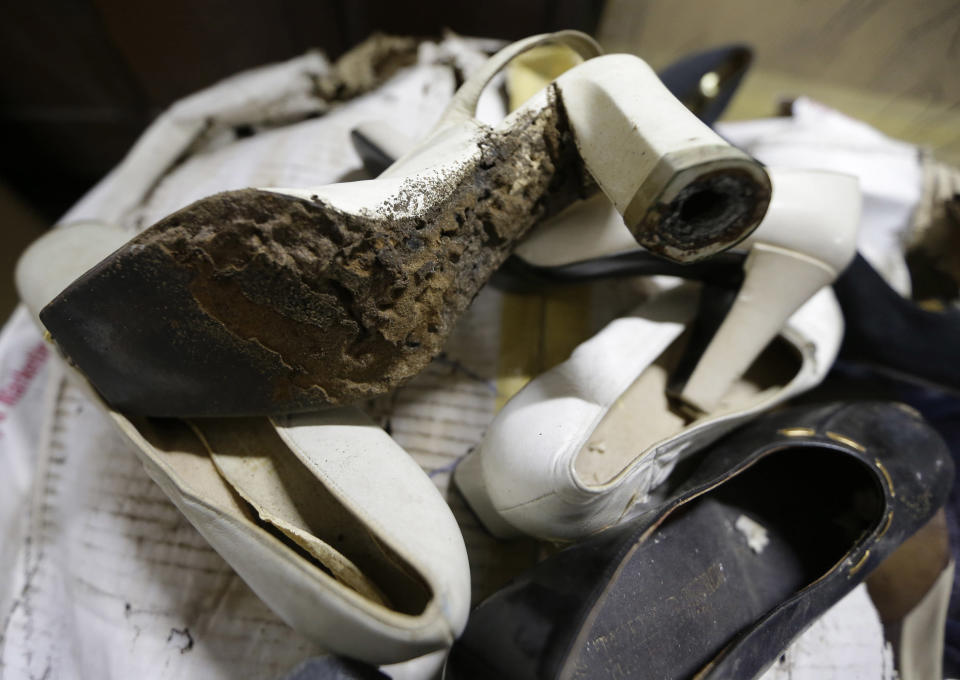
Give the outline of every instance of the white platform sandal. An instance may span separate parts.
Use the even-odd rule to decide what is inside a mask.
[[[265,415],[353,403],[392,389],[421,370],[440,351],[455,322],[482,285],[532,225],[592,190],[594,180],[620,213],[635,241],[666,257],[683,261],[702,259],[739,242],[758,225],[769,199],[769,181],[761,165],[720,138],[675,99],[643,61],[632,55],[598,55],[599,47],[587,35],[569,31],[525,39],[502,50],[461,88],[431,135],[377,179],[312,188],[248,189],[217,194],[178,211],[129,241],[59,295],[40,315],[58,345],[115,409],[153,416]],[[486,83],[515,56],[544,42],[565,44],[585,59],[493,128],[474,119],[477,100]]]
[[[818,384],[832,365],[842,337],[842,316],[829,285],[854,257],[860,205],[857,179],[828,172],[771,170],[774,192],[768,216],[749,240],[750,251],[743,263],[743,284],[721,293],[732,299],[725,317],[704,332],[703,317],[716,314],[717,308],[700,300],[712,289],[688,283],[662,293],[626,317],[618,319],[576,349],[567,361],[534,379],[507,403],[488,429],[482,444],[457,467],[454,480],[487,528],[501,537],[524,533],[546,539],[573,540],[618,523],[642,505],[651,489],[662,483],[679,459],[705,446],[750,417]]]

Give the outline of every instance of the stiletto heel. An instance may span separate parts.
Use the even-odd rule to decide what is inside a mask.
[[[757,241],[753,246],[744,264],[744,279],[735,301],[684,387],[671,395],[697,414],[709,413],[718,407],[720,400],[759,354],[780,331],[789,317],[816,292],[836,279],[846,263],[841,256],[836,267],[804,253]],[[859,217],[857,203],[848,201],[836,204],[836,216],[841,224],[856,223]],[[833,226],[833,222],[819,221],[814,231],[823,231]],[[852,253],[852,241],[840,252]],[[849,177],[855,194],[857,181]]]
[[[379,179],[306,189],[247,189],[210,196],[161,220],[87,272],[43,310],[42,319],[60,347],[112,406],[129,412],[157,416],[257,415],[298,411],[354,403],[391,390],[420,371],[439,352],[459,316],[529,227],[588,192],[584,163],[623,208],[639,240],[672,258],[691,259],[737,242],[754,229],[766,207],[770,187],[762,167],[719,138],[677,103],[636,56],[595,56],[567,72],[493,129],[473,119],[477,97],[490,77],[512,57],[541,43],[561,43],[589,58],[600,50],[587,35],[564,32],[531,38],[507,48],[462,87],[433,133],[415,150],[399,160]]]
[[[737,298],[682,390],[672,395],[697,414],[709,413],[715,409],[723,395],[728,392],[734,381],[742,375],[760,352],[780,331],[788,318],[817,291],[830,283],[838,275],[818,261],[796,252],[758,243],[750,252],[744,264],[745,277]]]

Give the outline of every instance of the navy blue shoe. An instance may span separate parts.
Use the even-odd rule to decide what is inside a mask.
[[[815,620],[865,578],[892,551],[929,520],[946,499],[953,477],[953,463],[940,437],[912,411],[890,403],[866,402],[791,409],[764,416],[676,469],[663,501],[633,521],[603,532],[554,555],[478,606],[447,659],[446,680],[579,678],[742,679],[759,675]]]

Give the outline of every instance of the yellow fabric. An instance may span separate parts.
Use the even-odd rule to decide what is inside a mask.
[[[534,377],[567,359],[574,348],[590,336],[589,314],[592,288],[588,285],[562,286],[544,294],[504,294],[501,315],[500,350],[498,360],[496,410],[502,408],[505,403]]]
[[[580,57],[569,48],[562,45],[544,45],[530,50],[511,61],[506,70],[506,84],[509,97],[509,109],[513,111],[560,75],[582,61]]]
[[[504,294],[502,310],[496,405],[497,411],[536,375],[564,361],[578,344],[588,338],[588,316],[590,300],[590,287],[577,285],[562,287],[544,294]],[[581,61],[580,57],[567,47],[547,44],[523,54],[510,63],[505,71],[510,110],[514,110],[561,74]]]

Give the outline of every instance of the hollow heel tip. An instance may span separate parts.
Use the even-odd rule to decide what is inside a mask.
[[[665,155],[643,183],[639,186],[622,214],[625,222],[639,243],[649,250],[672,261],[685,263],[698,261],[733,247],[756,229],[766,212],[772,193],[769,177],[760,165],[738,150],[723,146],[694,147]]]
[[[465,456],[455,468],[453,476],[454,482],[470,509],[477,517],[486,530],[495,537],[501,539],[514,539],[524,535],[505,520],[501,516],[494,507],[489,497],[482,471],[479,454],[475,452]]]

